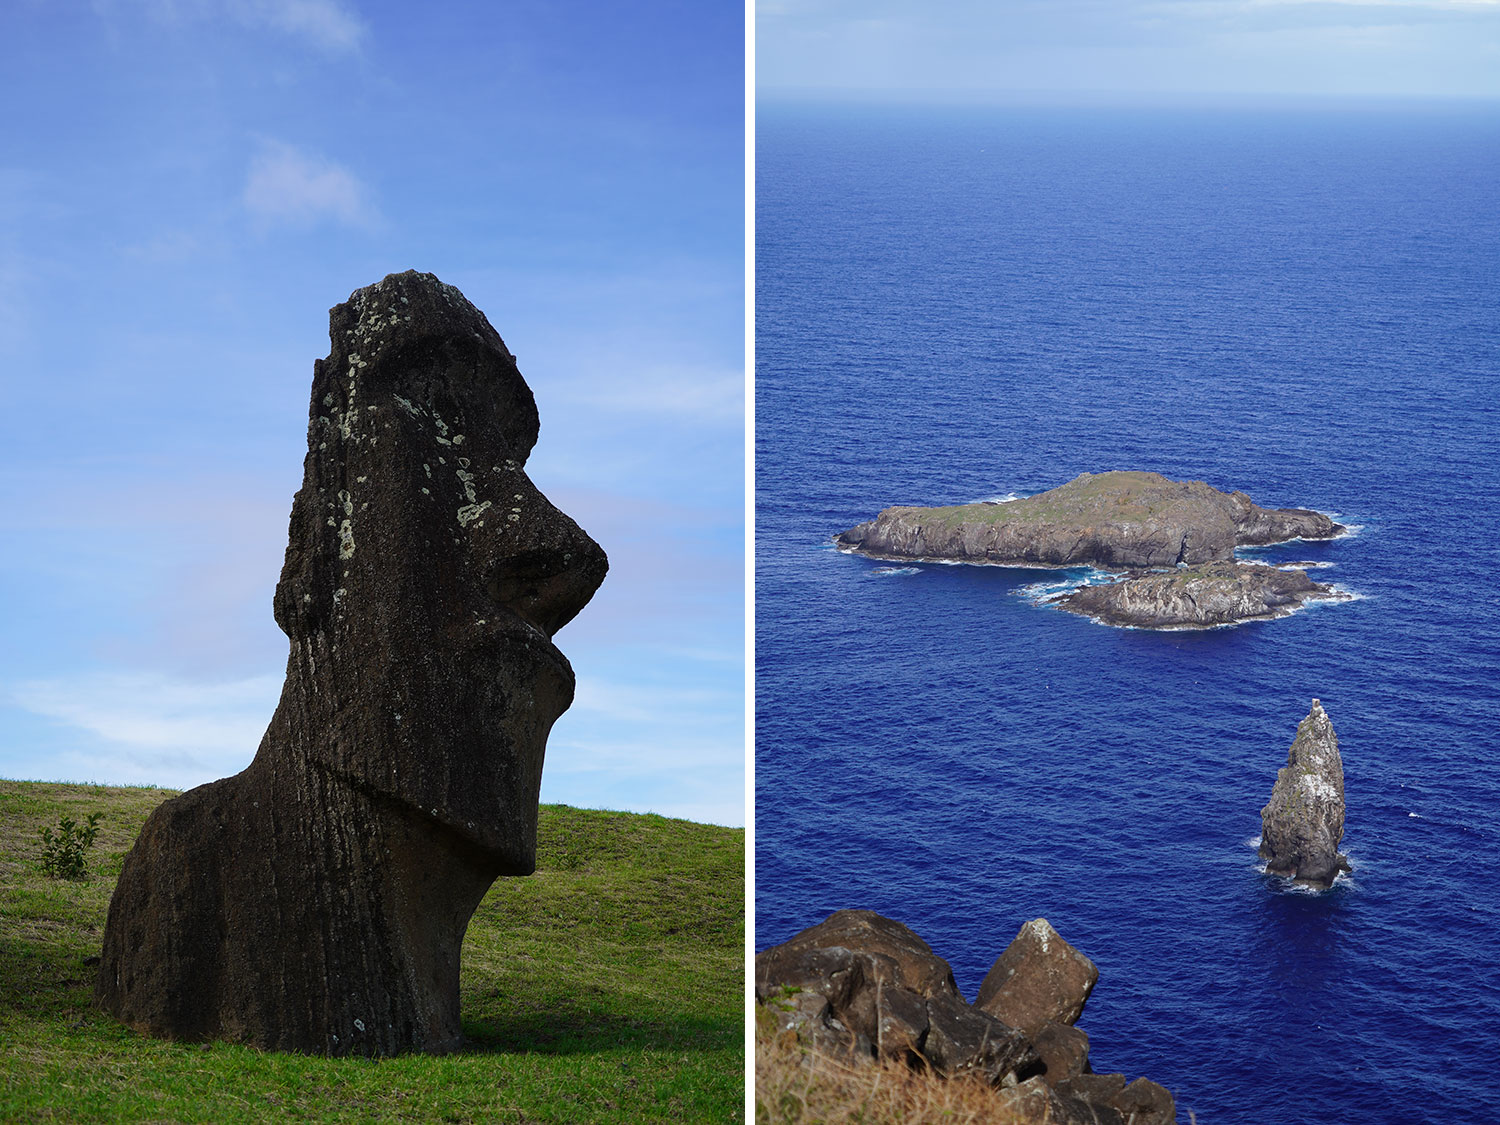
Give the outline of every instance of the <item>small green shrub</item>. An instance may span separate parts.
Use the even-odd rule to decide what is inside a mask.
[[[69,816],[60,816],[59,831],[55,836],[51,827],[42,828],[41,835],[43,845],[41,867],[45,874],[54,879],[84,880],[87,875],[86,855],[94,843],[101,814],[95,811],[86,817],[84,825],[80,826]]]

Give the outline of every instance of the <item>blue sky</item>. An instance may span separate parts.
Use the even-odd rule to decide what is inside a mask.
[[[761,0],[756,7],[756,95],[800,99],[867,97],[939,101],[1157,99],[1299,97],[1337,98],[1494,97],[1500,94],[1500,0],[938,0]]]
[[[416,267],[460,287],[504,336],[537,396],[543,426],[530,475],[611,554],[611,575],[590,607],[557,637],[579,675],[578,699],[549,742],[543,799],[743,824],[744,535],[743,11],[706,2],[409,4],[321,0],[11,0],[0,15],[0,72],[9,111],[0,125],[0,535],[0,575],[7,603],[0,649],[0,776],[191,786],[247,765],[278,697],[287,649],[270,611],[302,458],[313,359],[328,353],[327,309],[387,273]]]

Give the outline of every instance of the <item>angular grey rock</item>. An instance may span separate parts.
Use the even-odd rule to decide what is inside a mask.
[[[1071,1025],[1077,1020],[1100,974],[1092,961],[1060,937],[1044,917],[1025,923],[1005,951],[997,958],[981,984],[975,1006],[1031,1036],[1040,1032],[1048,1021]]]
[[[1091,1107],[1096,1116],[1108,1121],[1110,1113],[1130,1125],[1174,1125],[1176,1118],[1174,1099],[1166,1089],[1148,1079],[1140,1078],[1127,1084],[1124,1074],[1085,1074],[1063,1080],[1056,1085],[1056,1091],[1065,1112],[1083,1103]]]
[[[1108,1103],[1118,1110],[1131,1125],[1173,1125],[1176,1120],[1175,1102],[1169,1091],[1151,1080],[1141,1077],[1134,1080],[1119,1093],[1110,1099]]]
[[[1045,1067],[1044,1077],[1049,1084],[1055,1087],[1064,1080],[1087,1074],[1089,1070],[1089,1040],[1087,1034],[1079,1028],[1048,1019],[1030,1038]]]
[[[1119,1073],[1102,1075],[1090,1073],[1064,1079],[1054,1085],[1064,1095],[1102,1104],[1109,1103],[1126,1089],[1127,1084],[1125,1076]]]
[[[1022,1033],[969,1006],[956,987],[950,966],[908,927],[870,911],[844,910],[755,957],[755,994],[784,1031],[796,1031],[808,1047],[855,1059],[891,1058],[931,1067],[942,1075],[977,1074],[996,1086],[1025,1078],[1042,1070],[1040,1060]]]
[[[1057,1093],[1040,1077],[1033,1077],[1014,1086],[1000,1091],[998,1099],[1001,1109],[1010,1115],[1013,1120],[1053,1124],[1066,1122],[1066,1110]]]
[[[1012,1088],[1000,1091],[999,1100],[1002,1110],[1011,1115],[1005,1119],[1044,1125],[1127,1125],[1127,1119],[1108,1102],[1087,1100],[1070,1093],[1066,1084],[1059,1088],[1050,1087],[1042,1078],[1033,1078]]]
[[[110,907],[96,992],[101,1007],[142,1032],[182,1039],[229,1039],[258,1047],[337,1055],[449,1050],[459,1045],[458,957],[468,919],[495,877],[533,872],[539,784],[548,729],[573,700],[574,672],[550,638],[588,602],[608,568],[603,551],[534,487],[523,468],[539,429],[534,399],[500,336],[456,288],[410,271],[360,290],[331,311],[331,353],[315,364],[303,484],[293,502],[289,542],[274,602],[275,618],[292,645],[282,697],[250,767],[164,803],[152,814],[127,858]]]
[[[1318,887],[1329,887],[1339,873],[1350,869],[1347,859],[1337,851],[1344,831],[1345,810],[1343,773],[1337,738],[1331,722],[1318,699],[1314,698],[1308,715],[1301,721],[1288,754],[1288,764],[1279,770],[1270,800],[1261,811],[1263,831],[1258,855],[1266,861],[1267,871]]]

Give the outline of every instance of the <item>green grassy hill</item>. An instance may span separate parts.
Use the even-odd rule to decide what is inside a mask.
[[[180,1044],[142,1037],[92,1009],[93,968],[84,961],[98,955],[109,900],[124,858],[148,814],[171,790],[0,781],[0,1121],[255,1122],[269,1120],[560,1123],[742,1120],[745,1073],[743,1014],[744,832],[653,816],[542,806],[536,875],[497,881],[471,920],[463,950],[462,1009],[469,1046],[459,1054],[370,1061],[268,1053],[228,1044]],[[95,811],[103,813],[87,882],[52,881],[39,871],[41,829]]]

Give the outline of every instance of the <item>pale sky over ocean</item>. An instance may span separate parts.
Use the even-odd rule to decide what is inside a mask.
[[[327,309],[388,273],[415,267],[460,287],[504,336],[537,396],[543,431],[529,467],[535,482],[610,552],[612,573],[592,605],[557,637],[579,675],[578,699],[550,740],[543,800],[656,812],[728,824],[743,823],[743,12],[731,4],[405,4],[340,0],[20,0],[0,14],[0,65],[8,111],[0,128],[0,511],[6,608],[0,652],[0,776],[190,786],[248,765],[278,695],[287,647],[270,614],[293,494],[300,482],[312,361],[328,353]]]
[[[806,99],[862,97],[915,101],[1058,101],[1177,100],[1194,97],[1409,97],[1492,98],[1500,94],[1500,0],[949,0],[943,3],[915,3],[910,0],[762,0],[756,6],[757,96]]]

